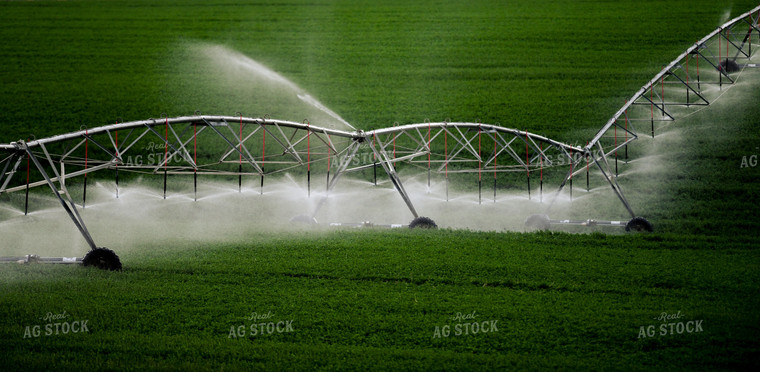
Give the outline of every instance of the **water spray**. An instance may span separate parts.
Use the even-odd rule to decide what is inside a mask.
[[[328,108],[308,94],[299,94],[296,96],[304,102],[309,104],[332,117],[337,120],[341,123],[345,125],[354,130],[357,129],[337,114]]]
[[[634,122],[649,122],[653,139],[655,135],[654,107],[660,112],[658,121],[674,121],[680,112],[671,111],[670,106],[689,108],[708,105],[710,99],[721,97],[700,89],[702,85],[717,85],[718,90],[735,83],[727,61],[735,62],[740,70],[751,64],[739,64],[736,59],[751,60],[750,43],[735,47],[742,52],[729,60],[730,28],[748,23],[752,25],[745,39],[749,41],[759,22],[751,13],[760,11],[758,7],[725,24],[686,50],[630,98],[584,147],[570,145],[537,134],[492,124],[450,121],[400,125],[368,131],[334,129],[308,123],[273,119],[201,114],[171,118],[162,113],[161,120],[149,119],[94,127],[46,138],[0,144],[0,153],[6,156],[0,159],[0,193],[26,190],[25,213],[28,213],[28,189],[47,184],[90,248],[89,253],[81,260],[81,264],[114,270],[121,270],[121,263],[113,251],[96,245],[65,185],[67,179],[82,176],[86,178],[89,173],[110,169],[116,172],[117,198],[119,193],[118,172],[138,172],[159,175],[163,167],[163,198],[166,199],[169,159],[179,155],[172,165],[172,174],[193,174],[193,200],[197,200],[197,177],[238,175],[238,192],[242,191],[243,161],[260,175],[262,194],[264,177],[307,165],[307,197],[311,196],[311,164],[321,162],[322,146],[326,147],[327,187],[325,194],[303,220],[312,223],[343,175],[373,167],[376,186],[378,164],[414,218],[407,227],[437,227],[432,219],[419,215],[399,173],[427,163],[429,192],[431,173],[435,172],[444,177],[445,200],[449,201],[450,173],[478,173],[478,204],[482,203],[482,171],[494,171],[494,202],[496,202],[497,173],[524,171],[527,177],[529,202],[531,198],[530,176],[531,168],[540,170],[538,206],[543,207],[544,172],[557,172],[564,177],[542,213],[529,216],[525,222],[526,227],[546,229],[553,225],[606,226],[624,227],[629,231],[652,231],[652,224],[634,212],[617,180],[620,173],[617,151],[626,147],[637,138]],[[550,219],[549,213],[568,184],[571,201],[573,176],[585,170],[580,166],[585,159],[587,193],[590,193],[590,169],[591,164],[630,216],[629,221]],[[123,158],[146,156],[144,143],[151,140],[163,142],[163,158],[153,163],[122,163]],[[238,58],[242,67],[254,69],[269,78],[291,86],[295,85],[252,61]],[[369,148],[373,155],[372,164],[355,164],[359,148]],[[494,143],[494,158],[483,162],[482,136]],[[335,118],[340,118],[305,93],[297,97]],[[697,65],[696,85],[681,68],[694,58]],[[26,178],[15,176],[23,159],[27,160]],[[699,71],[700,60],[713,66],[715,71]],[[42,176],[43,180],[32,181],[31,165]],[[668,90],[669,101],[665,101],[664,84],[676,86]],[[61,156],[47,149],[71,149]],[[261,138],[261,153],[248,151],[258,146],[258,134]],[[721,38],[727,41],[724,66]],[[265,151],[267,136],[275,150]],[[238,164],[237,172],[229,171],[229,162]],[[191,158],[186,145],[193,140],[193,154]],[[89,143],[104,151],[89,152]],[[118,131],[129,132],[119,142]],[[518,145],[525,141],[524,158]],[[207,128],[211,136],[197,136]],[[538,153],[531,162],[531,146]],[[361,226],[380,226],[364,221]],[[433,152],[443,146],[443,154]],[[476,135],[465,135],[469,131],[477,131]],[[86,190],[83,194],[83,208],[86,201]],[[611,157],[616,158],[613,172]],[[75,169],[67,173],[66,166]]]

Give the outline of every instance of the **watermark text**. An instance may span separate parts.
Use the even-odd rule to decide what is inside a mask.
[[[663,312],[652,318],[660,324],[655,324],[643,325],[639,327],[638,339],[669,336],[704,332],[703,324],[703,320],[685,320],[685,316],[679,311],[676,313]]]
[[[64,335],[81,333],[85,333],[89,332],[88,325],[88,320],[75,319],[65,311],[58,313],[49,312],[38,319],[44,323],[40,324],[28,325],[24,326],[23,339]]]
[[[453,316],[449,318],[450,321],[457,323],[435,326],[433,333],[432,338],[446,338],[452,336],[466,336],[498,332],[498,320],[477,320],[478,316],[474,310],[472,313],[464,313],[458,312]]]
[[[271,310],[268,313],[261,313],[253,312],[244,318],[248,321],[242,324],[236,325],[232,325],[229,330],[228,338],[233,339],[249,337],[258,337],[270,335],[277,333],[285,333],[296,332],[293,324],[294,320],[274,320],[274,315]]]

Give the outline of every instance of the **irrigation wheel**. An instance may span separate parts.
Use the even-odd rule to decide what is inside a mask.
[[[629,221],[626,225],[625,230],[628,232],[652,232],[653,230],[651,223],[642,217],[635,217]]]
[[[418,228],[431,229],[437,229],[437,224],[431,219],[427,217],[423,217],[421,216],[416,218],[409,224],[409,228],[412,229]]]
[[[550,226],[550,218],[546,215],[531,215],[526,219],[525,223],[525,227],[526,231],[541,231],[548,230]]]
[[[82,261],[84,266],[93,266],[100,269],[115,271],[121,271],[122,265],[118,256],[115,252],[104,247],[101,247],[90,250],[85,256]]]

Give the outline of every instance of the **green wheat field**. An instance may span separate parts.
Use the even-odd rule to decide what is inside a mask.
[[[123,271],[111,272],[71,265],[0,265],[0,370],[752,370],[760,367],[760,244],[758,240],[760,186],[760,133],[760,69],[748,69],[718,101],[693,115],[658,129],[658,136],[633,142],[631,152],[641,158],[622,165],[620,182],[636,211],[655,225],[653,234],[626,234],[620,229],[554,230],[541,232],[483,231],[451,225],[435,230],[310,228],[266,229],[267,211],[258,210],[248,218],[194,206],[180,225],[164,222],[172,213],[126,216],[112,224],[87,210],[82,216],[97,230],[93,235],[120,255]],[[758,5],[756,1],[364,1],[69,1],[0,1],[0,143],[36,138],[124,121],[194,114],[263,116],[300,122],[310,111],[281,102],[274,91],[197,57],[209,50],[228,50],[256,61],[281,74],[361,130],[432,120],[479,121],[534,132],[568,143],[584,144],[633,93],[688,47],[726,21]],[[39,253],[53,256],[84,255],[88,249],[69,220],[48,229],[39,215],[17,216],[0,211],[0,257]],[[579,199],[579,212],[593,218],[626,219],[625,209],[602,189],[598,205],[591,196]],[[56,208],[43,188],[33,194],[33,211]],[[0,195],[0,204],[18,211],[21,195]],[[256,209],[258,193],[243,193],[237,201]],[[143,180],[143,187],[159,189],[160,181]],[[213,219],[217,234],[200,229]],[[188,191],[175,183],[174,194]],[[108,173],[98,181],[109,186]],[[591,187],[604,188],[598,178]]]

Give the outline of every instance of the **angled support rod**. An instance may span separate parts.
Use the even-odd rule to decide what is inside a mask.
[[[5,192],[10,180],[15,173],[18,167],[23,160],[23,156],[13,153],[12,158],[7,161],[2,173],[0,176],[0,181],[3,177],[7,177],[0,188],[0,194]],[[6,172],[9,165],[14,160],[12,159],[17,158],[9,174],[6,175]]]
[[[512,143],[518,139],[518,136],[513,135],[512,139],[507,142],[502,136],[500,132],[496,132],[496,136],[494,138],[498,143],[501,147],[498,152],[497,156],[503,152],[507,152],[517,164],[521,167],[526,167],[526,163],[511,147]],[[501,141],[496,140],[498,136]]]
[[[466,136],[457,128],[456,128],[459,133],[462,137],[461,141],[454,133],[453,133],[446,128],[443,129],[461,146],[455,151],[452,150],[452,153],[447,160],[443,162],[436,172],[440,172],[448,165],[464,150],[466,150],[475,156],[477,160],[481,160],[479,156],[472,146],[471,147],[471,142],[476,138],[478,134],[475,134],[468,140]]]
[[[90,167],[86,170],[81,170],[64,174],[62,179],[64,180],[82,175],[92,173],[104,169],[108,168],[117,163],[115,159],[111,161],[95,166]],[[4,189],[0,189],[0,193],[4,192],[8,192],[8,193],[20,191],[25,189],[27,185],[23,185]],[[42,181],[31,182],[28,184],[30,188],[41,186],[47,184],[47,180],[40,180]],[[50,178],[52,182],[61,182],[58,176]]]
[[[731,59],[735,61],[738,58],[739,54],[744,54],[745,57],[750,57],[747,53],[743,51],[743,48],[746,42],[750,35],[750,33],[752,29],[750,27],[750,31],[746,34],[746,36],[743,40],[741,46],[738,45],[732,40],[727,36],[722,33],[719,34],[726,40],[727,44],[728,43],[735,47],[737,50],[737,52],[733,59]]]
[[[319,202],[311,216],[313,218],[315,218],[321,208],[327,200],[330,192],[333,190],[341,176],[345,173],[347,168],[350,164],[355,156],[361,144],[359,141],[355,141],[350,145],[348,150],[341,159],[338,169],[333,177],[330,181],[328,185],[326,194]]]
[[[393,160],[388,155],[386,151],[382,150],[383,146],[379,141],[375,145],[365,139],[365,141],[369,142],[369,146],[388,176],[408,207],[414,218],[418,218],[419,216],[401,182],[393,165]],[[375,146],[380,144],[381,151]]]
[[[290,143],[287,137],[278,123],[273,123],[267,125],[276,127],[280,134],[288,143],[284,143],[283,140],[278,137],[276,133],[275,133],[262,122],[261,127],[264,131],[264,132],[269,134],[271,138],[275,140],[283,149],[283,154],[289,154],[300,164],[304,163],[298,153],[294,148],[294,145]]]
[[[655,103],[654,101],[645,95],[640,95],[642,96],[638,97],[645,100],[650,103],[643,103],[646,105],[651,105],[659,110],[663,115],[668,117],[670,121],[671,120],[673,121],[676,119],[669,113],[668,113],[666,109],[664,104]],[[648,89],[653,90],[654,86],[652,86]],[[634,102],[634,104],[640,104],[642,103]]]
[[[557,200],[559,195],[569,180],[574,176],[574,172],[577,167],[578,163],[582,162],[582,158],[575,162],[572,161],[572,155],[568,153],[563,148],[563,152],[567,155],[570,160],[571,165],[570,169],[561,183],[559,187],[552,197],[551,201],[545,210],[545,214],[547,214]]]
[[[172,149],[172,153],[167,153],[162,162],[156,166],[153,170],[154,173],[158,172],[160,168],[168,164],[169,159],[170,159],[179,153],[181,157],[187,161],[192,165],[194,169],[197,169],[197,166],[190,156],[185,147],[186,144],[190,142],[193,138],[192,136],[183,143],[179,138],[174,130],[170,125],[166,124],[167,126],[172,132],[178,142],[179,148],[175,147],[168,139],[163,137],[151,126],[147,126],[149,130],[153,133],[167,146]]]
[[[172,155],[172,158],[175,154],[179,153],[187,162],[191,164],[194,169],[197,169],[197,166],[193,160],[193,159],[186,147],[189,142],[194,139],[194,136],[189,136],[189,138],[184,142],[180,139],[180,135],[177,134],[172,125],[168,127],[176,139],[179,147]],[[167,159],[164,159],[164,162],[167,162],[170,157],[167,157]],[[184,137],[184,130],[182,134]]]
[[[209,128],[213,131],[226,142],[230,148],[233,148],[260,174],[258,175],[263,175],[263,171],[252,157],[249,157],[250,154],[245,154],[235,145],[226,137],[220,132],[210,123],[204,119]]]
[[[686,82],[680,77],[676,74],[671,72],[670,76],[673,76],[678,80],[692,93],[699,97],[704,103],[704,105],[709,105],[710,102],[701,94],[691,86],[693,85]],[[697,103],[688,103],[691,105],[697,105]]]
[[[346,170],[354,158],[360,146],[360,142],[356,141],[351,144],[349,149],[346,153],[341,159],[339,166],[330,182],[327,190],[328,192],[332,191],[341,177],[346,171]]]
[[[77,149],[87,141],[87,139],[85,138],[80,141],[75,145],[68,151],[63,154],[60,159],[60,161],[63,161]]]
[[[83,134],[83,138],[84,137],[99,148],[103,150],[109,157],[114,158],[121,160],[120,157],[116,156],[116,154],[108,149],[103,145],[96,140],[91,137],[91,135],[85,134]]]
[[[92,237],[86,227],[83,220],[77,211],[74,203],[65,189],[65,187],[59,191],[37,158],[26,144],[25,142],[21,141],[20,145],[30,158],[42,175],[53,192],[88,244],[94,251],[97,247]],[[54,172],[56,172],[54,164],[52,160],[42,144],[42,148],[45,153],[46,157]],[[62,194],[66,195],[66,200],[60,195]],[[61,178],[57,175],[55,176],[59,178]]]
[[[630,214],[632,218],[635,218],[636,216],[632,209],[630,205],[624,196],[617,182],[617,180],[612,178],[611,173],[605,172],[604,167],[602,167],[600,160],[591,151],[592,158],[604,177],[608,182],[612,188],[615,194],[623,204],[627,210]],[[598,143],[597,144],[600,149],[600,154],[609,172],[609,165],[604,154],[604,151]]]
[[[705,57],[699,50],[698,53],[702,59],[706,61],[716,69],[719,73],[721,75],[730,81],[731,84],[735,83],[734,79],[731,78],[725,70],[725,69],[719,66],[720,65],[715,65],[710,59],[709,57]],[[721,60],[717,62],[720,64]],[[712,57],[715,58],[715,56]]]
[[[260,128],[262,127],[258,126],[256,127],[240,141],[243,146],[252,136],[256,134]],[[222,156],[221,155],[220,161],[225,161],[234,151],[235,153],[235,148],[227,150]],[[201,127],[201,129],[196,134],[200,134],[201,130],[206,128],[207,127]]]
[[[136,138],[128,145],[122,148],[121,152],[122,154],[126,153],[140,140],[151,131],[147,129],[146,129]],[[125,139],[123,143],[127,143],[127,139]],[[131,130],[130,133],[131,135]]]

